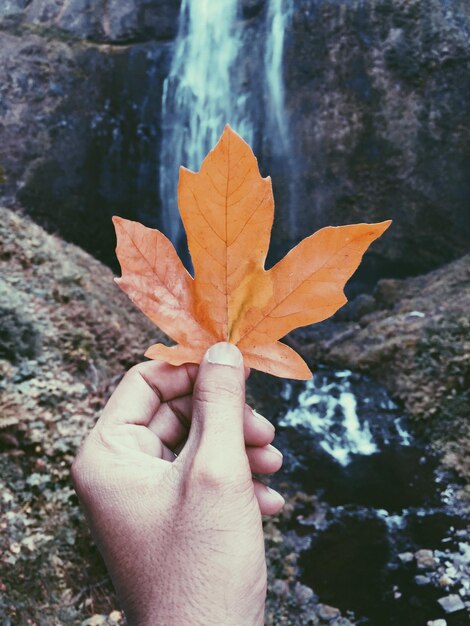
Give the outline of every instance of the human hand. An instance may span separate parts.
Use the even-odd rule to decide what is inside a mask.
[[[280,510],[284,502],[281,496],[252,478],[252,473],[272,473],[280,468],[283,456],[270,445],[274,435],[274,427],[245,405],[245,373],[241,353],[232,344],[220,343],[210,348],[200,366],[190,365],[175,367],[153,361],[140,364],[129,371],[112,396],[73,463],[72,475],[94,536],[106,563],[131,626],[247,626],[263,624],[266,589],[266,568],[261,514],[274,514]]]

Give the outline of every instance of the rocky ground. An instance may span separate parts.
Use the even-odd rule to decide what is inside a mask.
[[[0,612],[3,624],[35,624],[39,626],[81,623],[96,613],[111,615],[109,623],[120,623],[108,578],[89,536],[70,482],[69,467],[80,441],[94,422],[105,400],[125,369],[142,358],[142,348],[159,334],[131,304],[114,284],[112,272],[79,249],[45,233],[41,228],[3,208],[0,213],[1,312],[0,317],[0,463],[1,467]]]

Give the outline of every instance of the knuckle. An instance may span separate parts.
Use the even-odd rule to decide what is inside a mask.
[[[133,366],[125,373],[124,378],[124,379],[128,379],[132,380],[139,376],[140,376],[142,369],[142,363],[140,363]]]
[[[223,464],[214,459],[200,459],[196,458],[192,464],[191,473],[191,481],[194,486],[205,491],[219,491],[226,485],[229,478],[227,471]]]
[[[228,489],[232,490],[235,485],[244,484],[247,480],[251,480],[251,473],[248,466],[245,468],[242,462],[228,462],[224,455],[213,455],[210,457],[196,455],[191,467],[190,476],[190,480],[194,488],[207,492],[220,492]]]

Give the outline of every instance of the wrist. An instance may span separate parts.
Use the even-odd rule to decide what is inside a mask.
[[[202,607],[197,604],[191,598],[191,602],[181,597],[172,601],[167,598],[164,604],[154,605],[152,609],[143,599],[139,611],[125,611],[128,626],[248,626],[264,626],[264,613],[265,605],[264,601],[244,615],[238,614],[238,612],[231,612],[216,610],[209,605]]]

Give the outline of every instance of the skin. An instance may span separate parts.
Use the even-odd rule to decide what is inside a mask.
[[[253,478],[252,473],[271,474],[281,467],[282,455],[270,444],[274,436],[274,427],[245,404],[245,380],[248,374],[238,349],[228,342],[210,347],[200,366],[186,365],[175,367],[153,361],[140,364],[128,372],[110,399],[95,427],[85,441],[72,466],[73,480],[97,544],[103,556],[131,626],[258,626],[263,625],[267,578],[261,515],[276,514],[285,503],[282,497]]]

